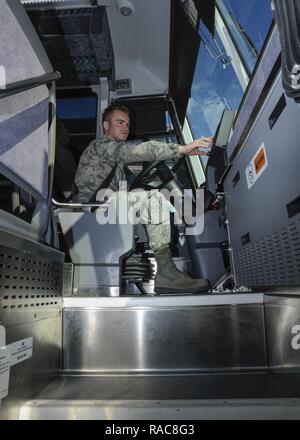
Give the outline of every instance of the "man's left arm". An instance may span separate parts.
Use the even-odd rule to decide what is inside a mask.
[[[210,147],[211,145],[212,138],[202,138],[191,143],[186,145],[181,145],[173,143],[167,143],[155,141],[140,142],[126,142],[121,144],[117,152],[117,160],[125,162],[153,161],[179,158],[183,155],[206,155],[207,151],[201,151]]]

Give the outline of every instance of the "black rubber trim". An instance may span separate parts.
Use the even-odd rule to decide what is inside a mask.
[[[275,107],[273,111],[268,120],[269,122],[270,129],[272,130],[272,129],[276,123],[287,104],[286,101],[285,95],[283,93],[282,95]]]
[[[300,196],[287,205],[288,217],[291,218],[300,213]]]
[[[234,189],[240,180],[240,172],[237,172],[237,173],[233,179],[232,182],[233,187]]]
[[[247,244],[251,241],[250,234],[249,233],[245,234],[245,235],[241,237],[241,242],[243,246]]]

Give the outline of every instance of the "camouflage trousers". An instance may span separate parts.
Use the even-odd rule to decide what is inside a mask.
[[[124,191],[110,192],[108,198],[111,204],[116,206],[117,221],[123,224],[127,221],[134,225],[141,224],[146,228],[150,246],[153,251],[156,251],[170,244],[171,237],[170,214],[173,208],[169,201],[166,200],[162,193],[157,190],[146,191],[142,189],[136,189],[130,192]],[[97,200],[103,200],[103,193],[100,199],[97,196]]]

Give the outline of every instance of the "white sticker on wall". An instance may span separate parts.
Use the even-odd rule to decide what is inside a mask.
[[[21,362],[31,357],[32,357],[33,337],[29,337],[29,338],[24,339],[11,344],[10,343],[11,359],[11,366],[12,366]]]
[[[1,347],[0,350],[0,400],[4,398],[8,393],[9,380],[10,368],[10,347]]]
[[[266,156],[265,146],[263,143],[251,161],[248,165],[245,171],[246,173],[246,177],[247,181],[248,189],[250,189],[264,172],[268,166],[267,155]]]

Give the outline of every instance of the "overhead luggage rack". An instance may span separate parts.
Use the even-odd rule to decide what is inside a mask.
[[[101,76],[111,77],[113,65],[113,52],[106,12],[105,7],[80,7],[76,8],[76,3],[68,2],[62,4],[71,9],[61,9],[51,8],[51,3],[47,3],[43,6],[48,6],[48,9],[29,9],[28,13],[35,27],[48,54],[52,64],[57,71],[61,72],[61,80],[58,86],[72,86],[98,84]]]

